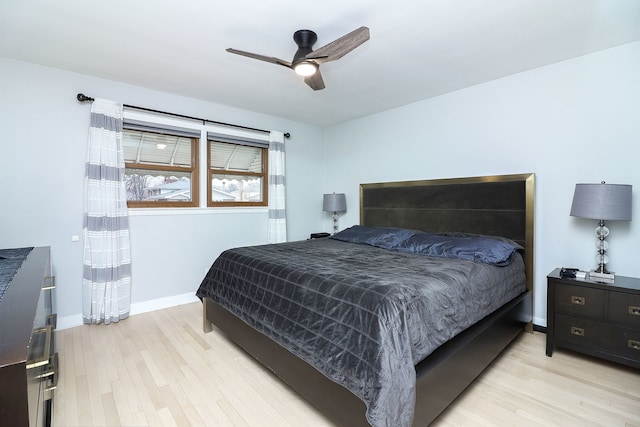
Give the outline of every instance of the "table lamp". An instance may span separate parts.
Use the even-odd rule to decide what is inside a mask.
[[[576,184],[570,216],[599,220],[599,224],[595,231],[597,238],[596,245],[598,249],[596,257],[598,267],[589,275],[596,278],[614,280],[614,274],[608,271],[606,265],[609,260],[606,254],[608,247],[606,239],[610,231],[605,225],[605,221],[617,220],[630,221],[632,209],[632,185],[608,184],[604,182],[597,184]]]
[[[333,234],[336,234],[338,230],[338,212],[346,212],[346,199],[345,194],[341,193],[333,193],[331,194],[323,194],[323,211],[333,213],[332,218],[333,216],[334,229]]]

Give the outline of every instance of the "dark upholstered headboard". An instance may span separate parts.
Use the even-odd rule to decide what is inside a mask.
[[[360,225],[398,227],[433,232],[455,231],[507,237],[521,244],[525,249],[525,259],[528,289],[533,290],[533,281],[534,173],[524,174],[397,182],[360,184]]]

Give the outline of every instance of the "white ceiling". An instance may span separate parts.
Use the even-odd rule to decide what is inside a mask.
[[[31,62],[322,126],[334,124],[614,46],[640,40],[640,0],[344,0],[302,1],[280,0],[108,0],[1,0],[0,5],[0,56]],[[326,63],[321,67],[326,89],[314,92],[292,71],[280,66],[228,53],[224,50],[230,47],[290,61],[297,47],[292,39],[293,32],[304,27],[318,33],[316,49],[363,25],[370,27],[371,39],[338,61]],[[86,93],[92,97],[109,95]]]

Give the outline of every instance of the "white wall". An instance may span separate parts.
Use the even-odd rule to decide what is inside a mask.
[[[358,223],[359,183],[535,172],[536,177],[535,264],[535,324],[546,326],[546,275],[556,267],[569,265],[589,270],[595,266],[595,221],[570,217],[569,212],[575,184],[581,182],[596,183],[602,181],[633,185],[634,220],[629,223],[609,222],[610,266],[617,274],[640,277],[637,248],[640,237],[640,174],[638,170],[640,155],[640,43],[634,43],[522,73],[325,129],[325,191],[346,192],[349,211],[341,217],[341,228]]]
[[[290,240],[304,239],[321,224],[322,158],[321,130],[315,127],[283,119],[59,70],[0,58],[0,181],[2,185],[0,200],[0,247],[51,246],[53,261],[57,282],[57,311],[63,327],[81,321],[82,242],[71,242],[71,235],[81,235],[83,215],[83,179],[90,110],[90,104],[77,102],[75,97],[78,92],[136,105],[252,127],[290,132],[292,137],[286,141],[287,159],[287,195],[289,204],[288,231]],[[241,212],[209,210],[206,214],[154,215],[130,216],[133,279],[132,290],[132,313],[195,298],[195,291],[209,266],[222,250],[235,246],[266,243],[266,208]]]
[[[310,232],[331,230],[331,217],[321,212],[321,193],[346,192],[349,211],[340,216],[340,229],[358,222],[358,184],[370,182],[536,172],[535,324],[545,325],[546,274],[557,266],[574,266],[586,269],[594,267],[594,222],[568,216],[574,186],[578,181],[634,184],[635,222],[609,224],[611,268],[619,274],[640,277],[640,264],[634,249],[640,236],[638,157],[640,150],[640,43],[635,43],[538,69],[324,129],[269,116],[87,76],[0,58],[0,180],[3,184],[0,209],[0,247],[51,246],[58,286],[57,301],[59,317],[80,319],[82,244],[71,241],[71,236],[82,234],[83,178],[90,107],[75,100],[76,92],[117,100],[121,102],[259,128],[292,132],[287,144],[288,239],[305,239]],[[266,241],[266,212],[231,212],[192,214],[131,216],[133,267],[132,311],[191,298],[207,268],[222,249]]]

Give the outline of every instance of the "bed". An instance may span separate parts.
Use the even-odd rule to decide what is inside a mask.
[[[212,324],[337,423],[344,426],[423,426],[432,422],[522,331],[531,329],[532,307],[533,214],[534,174],[523,174],[468,178],[365,184],[360,185],[360,223],[328,239],[230,249],[219,255],[196,292],[203,301],[203,329],[210,332]],[[486,242],[486,237],[501,248],[514,246],[507,262],[503,259],[449,259],[430,252],[414,253],[434,248],[433,238],[466,242]],[[462,251],[455,246],[455,256],[476,252]]]

